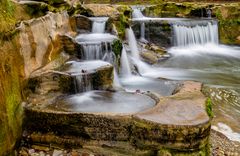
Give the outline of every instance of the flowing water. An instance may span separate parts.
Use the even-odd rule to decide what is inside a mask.
[[[173,37],[173,45],[175,46],[167,50],[171,54],[170,58],[153,67],[141,61],[136,53],[136,50],[133,48],[135,43],[129,43],[132,51],[132,62],[136,65],[141,76],[152,78],[158,78],[160,77],[175,80],[192,80],[199,81],[204,83],[203,92],[212,99],[213,105],[213,110],[215,115],[212,128],[221,132],[231,139],[236,141],[240,141],[240,73],[240,47],[229,46],[218,44],[218,26],[216,21],[211,19],[198,20],[194,19],[158,18],[151,18],[142,16],[139,11],[135,10],[132,20],[141,23],[156,21],[167,21],[172,25]],[[130,28],[128,31],[131,36],[131,29]],[[132,84],[137,82],[133,81]],[[133,36],[131,39],[134,40]]]
[[[108,17],[91,17],[93,18],[88,18],[93,21],[92,26],[92,33],[104,33],[105,32],[105,28],[106,22],[108,19]]]
[[[184,26],[184,22],[182,25],[173,25],[175,42],[175,47],[170,48],[168,51],[172,56],[171,58],[159,64],[155,67],[158,71],[157,75],[165,78],[177,80],[193,80],[202,82],[206,85],[203,90],[205,94],[211,98],[213,102],[213,111],[215,115],[213,122],[213,128],[223,133],[232,140],[240,141],[240,98],[240,89],[239,91],[240,84],[240,47],[229,46],[218,44],[217,23],[209,23],[206,25],[197,25],[192,27]],[[146,75],[154,75],[153,72]]]
[[[203,25],[195,23],[192,20],[191,24],[194,26],[188,26],[188,23],[190,22],[181,22],[173,24],[173,28],[175,40],[175,46],[186,46],[194,44],[196,45],[210,43],[218,43],[218,29],[217,22],[215,21],[209,21],[205,26],[203,22]]]
[[[66,67],[62,70],[69,74],[75,77],[75,82],[74,80],[75,86],[75,92],[78,93],[94,90],[94,86],[92,84],[93,80],[92,73],[95,73],[99,68],[110,67],[111,65],[112,64],[103,61],[97,60],[92,60],[90,61],[81,61],[83,62],[72,61],[66,62]]]
[[[150,91],[158,94],[161,96],[173,95],[172,94],[179,83],[175,81],[167,80],[156,79],[148,77],[145,77],[144,73],[155,70],[153,68],[141,60],[136,39],[134,33],[130,27],[128,30],[127,28],[127,34],[128,42],[130,49],[131,53],[131,57],[127,55],[125,49],[123,49],[122,58],[121,57],[122,62],[121,63],[122,73],[120,76],[120,81],[123,87],[128,91],[133,92],[137,91],[138,92],[145,92]],[[137,67],[137,70],[140,75],[133,75],[131,72],[130,64],[128,60]]]
[[[123,46],[121,56],[121,75],[125,76],[129,76],[132,75],[131,69],[127,54],[126,50],[124,46],[123,44]]]
[[[139,60],[140,58],[139,52],[137,44],[136,38],[133,31],[131,27],[130,28],[126,30],[128,42],[131,52],[132,56],[133,57]]]

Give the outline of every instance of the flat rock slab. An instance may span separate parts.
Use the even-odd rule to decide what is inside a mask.
[[[25,108],[26,122],[25,120],[26,130],[31,134],[35,133],[40,134],[38,137],[31,137],[31,141],[34,142],[44,144],[53,144],[51,143],[67,146],[79,146],[83,147],[87,142],[96,140],[110,142],[123,142],[129,144],[138,150],[142,151],[146,150],[155,151],[164,149],[183,152],[193,151],[199,153],[205,152],[210,134],[210,119],[205,111],[205,98],[201,92],[201,84],[194,82],[184,82],[184,85],[179,92],[174,95],[167,97],[161,97],[159,103],[155,106],[146,108],[137,113],[135,112],[124,114],[120,113],[112,114],[104,112],[85,112],[61,110],[44,108],[42,109],[30,106]],[[54,136],[50,138],[58,137],[59,139],[40,138],[49,134]],[[118,95],[118,98],[124,99],[124,97]],[[97,146],[101,147],[104,146],[100,144]],[[40,122],[42,126],[38,127]],[[138,104],[137,99],[135,104]]]
[[[209,121],[209,117],[205,109],[205,101],[206,99],[202,93],[200,92],[201,88],[201,84],[199,83],[189,82],[185,82],[183,87],[179,93],[173,96],[169,97],[163,97],[157,105],[157,106],[147,111],[137,114],[136,117],[138,118],[155,122],[162,124],[179,125],[196,125],[208,122]]]

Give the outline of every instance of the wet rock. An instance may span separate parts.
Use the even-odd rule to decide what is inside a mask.
[[[144,58],[145,61],[151,64],[153,64],[157,63],[159,59],[158,58],[156,54],[150,51],[146,52],[143,52],[140,54],[142,58]]]
[[[42,133],[32,133],[30,140],[34,142],[49,144],[59,145],[67,147],[87,147],[92,146],[93,149],[103,148],[103,150],[120,148],[123,152],[132,152],[136,149],[143,153],[147,149],[152,150],[152,149],[161,151],[163,147],[168,149],[166,153],[172,154],[171,148],[172,149],[182,152],[187,150],[191,150],[199,152],[206,150],[210,131],[210,120],[205,110],[205,98],[200,91],[201,87],[201,83],[191,82],[186,82],[179,92],[172,96],[162,98],[160,102],[153,108],[137,113],[122,115],[116,115],[112,113],[96,113],[98,114],[92,113],[70,112],[60,108],[54,109],[49,106],[46,109],[42,110],[36,107],[29,107],[25,109],[25,113],[28,117],[28,121],[26,127],[31,131],[37,131]],[[40,127],[36,126],[39,120],[44,126]],[[93,144],[94,140],[98,140],[97,143]],[[122,147],[128,144],[127,149]],[[136,148],[131,149],[132,145]],[[69,128],[63,128],[67,126]]]
[[[237,37],[237,41],[240,45],[240,36]]]
[[[92,22],[88,17],[80,15],[76,15],[72,17],[71,18],[70,22],[71,20],[74,24],[76,28],[75,27],[76,31],[76,32],[80,33],[84,33],[91,32],[92,26]]]
[[[29,148],[28,153],[31,154],[35,153],[35,150],[34,149],[30,149]]]
[[[56,150],[56,148],[53,152],[53,155],[51,156],[62,156],[63,155],[63,151],[61,150]]]
[[[36,150],[41,151],[41,154],[44,150],[45,152],[50,151],[49,147],[42,146],[34,145],[31,147]]]
[[[52,92],[56,92],[69,93],[74,92],[74,78],[69,75],[65,73],[50,71],[48,72],[47,72],[35,77],[33,77],[30,79],[29,79],[25,88],[25,94],[27,94],[31,93],[43,95]]]
[[[85,4],[84,7],[92,11],[94,16],[108,16],[114,19],[116,19],[118,17],[119,13],[119,11],[117,9],[110,5],[98,4]]]
[[[166,53],[166,50],[165,49],[153,44],[150,44],[150,45],[149,49],[155,52],[156,53],[157,53],[162,55]]]
[[[80,154],[76,151],[72,151],[71,154],[73,156],[80,156]],[[83,154],[82,153],[82,155],[83,155]]]
[[[60,35],[61,41],[61,43],[65,52],[71,56],[75,56],[80,58],[82,57],[77,55],[79,55],[78,52],[78,47],[79,45],[75,42],[74,37],[73,37],[69,35]]]
[[[134,137],[139,143],[142,147],[154,146],[158,147],[159,145],[166,146],[171,144],[171,146],[177,149],[181,148],[184,149],[203,148],[207,145],[208,141],[207,137],[210,133],[210,119],[207,114],[205,110],[205,102],[206,98],[204,96],[200,91],[201,87],[201,83],[189,82],[185,82],[181,90],[176,94],[170,97],[162,98],[157,106],[148,110],[144,112],[139,113],[135,115],[136,119],[136,129],[133,129],[132,133],[137,136]],[[187,144],[178,142],[184,140],[186,139],[194,142]],[[155,128],[158,127],[157,123],[161,125],[168,125],[164,128]],[[201,132],[193,125],[201,125]],[[151,124],[143,123],[142,120],[151,122]],[[148,127],[148,130],[144,129],[144,127]],[[143,136],[139,134],[144,134],[144,140]],[[146,141],[149,139],[151,142]],[[180,135],[176,133],[182,134]]]
[[[45,153],[42,151],[40,151],[39,154],[41,156],[45,156]]]

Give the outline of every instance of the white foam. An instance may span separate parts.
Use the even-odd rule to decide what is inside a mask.
[[[212,129],[222,133],[226,136],[231,140],[233,141],[237,141],[240,142],[240,133],[235,132],[227,125],[223,123],[219,122],[216,126],[212,126]]]

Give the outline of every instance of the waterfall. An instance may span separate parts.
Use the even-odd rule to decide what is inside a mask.
[[[211,43],[218,44],[218,27],[217,23],[207,22],[207,24],[196,23],[196,25],[189,25],[189,23],[185,22],[181,22],[183,23],[177,23],[173,25],[174,38],[174,42],[175,46],[184,46],[198,44],[202,45],[207,43]]]
[[[128,43],[130,47],[131,53],[134,58],[139,60],[140,58],[138,49],[137,44],[137,42],[133,31],[131,27],[128,29],[127,28],[127,33]]]
[[[141,33],[140,40],[143,41],[145,41],[145,23],[143,23],[145,22],[141,23],[141,29],[140,27],[141,31],[140,30]]]
[[[134,8],[132,14],[132,18],[143,18],[146,16],[144,16],[139,8]]]
[[[83,53],[82,59],[87,60],[101,60],[104,54],[103,48],[101,43],[97,43],[99,44],[82,44],[83,51],[82,55]]]
[[[92,25],[92,33],[104,33],[105,32],[106,22],[108,19],[108,17],[94,17],[89,19],[92,20],[93,24]]]
[[[93,22],[92,31],[92,33],[104,33],[105,32],[105,28],[106,22]]]
[[[121,74],[125,76],[128,76],[132,74],[131,71],[131,70],[128,58],[125,47],[123,45],[121,56]]]
[[[77,93],[89,91],[94,89],[93,88],[91,80],[92,80],[90,76],[86,74],[84,75],[76,75],[75,78],[76,85],[74,86],[76,87],[75,90]]]
[[[121,87],[120,80],[119,82],[119,77],[115,69],[115,67],[113,72],[114,76],[113,83],[115,87]]]
[[[135,18],[141,19],[145,19],[147,17],[144,16],[139,8],[134,8],[133,11],[132,16],[133,20]],[[141,32],[140,37],[140,41],[145,42],[147,42],[145,38],[145,23],[143,21],[139,24],[141,24],[140,27],[140,34]]]

